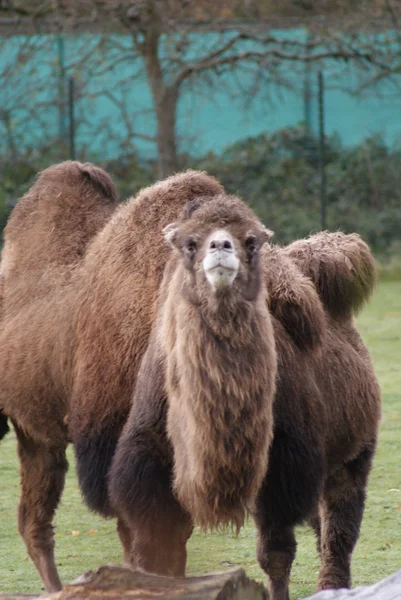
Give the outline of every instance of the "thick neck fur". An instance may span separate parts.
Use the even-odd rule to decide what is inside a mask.
[[[264,313],[267,297],[267,292],[265,286],[261,284],[259,273],[256,269],[251,269],[245,284],[243,281],[241,288],[230,288],[210,293],[209,285],[206,281],[198,290],[194,284],[195,279],[194,275],[183,268],[179,268],[176,286],[181,288],[180,293],[191,304],[197,307],[199,316],[212,334],[221,340],[228,340],[230,347],[240,347],[252,343],[255,323],[257,324],[261,306]],[[182,284],[178,282],[182,277]]]
[[[275,387],[276,359],[272,329],[266,301],[265,288],[260,289],[253,303],[227,293],[194,303],[182,291],[182,272],[179,266],[169,284],[163,319],[163,334],[167,367],[167,389],[169,401],[168,432],[174,448],[175,464],[175,488],[178,498],[199,525],[205,529],[232,523],[238,530],[252,506],[267,469],[268,450],[272,435],[272,400]]]
[[[229,347],[244,347],[252,343],[255,327],[257,327],[259,311],[258,310],[258,304],[264,304],[263,294],[260,294],[260,301],[254,304],[238,296],[233,297],[229,290],[224,290],[202,300],[197,306],[199,315],[212,335],[219,339],[228,343]]]

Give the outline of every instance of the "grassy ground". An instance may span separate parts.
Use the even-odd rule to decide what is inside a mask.
[[[379,445],[370,481],[368,499],[360,540],[354,555],[353,566],[354,584],[374,582],[401,567],[401,472],[399,466],[401,456],[401,282],[382,282],[373,299],[358,320],[359,328],[373,356],[383,395],[383,418]],[[74,471],[72,452],[69,452],[70,470],[61,506],[57,514],[56,527],[57,561],[62,579],[65,583],[83,572],[108,562],[121,562],[121,554],[113,520],[107,522],[88,512],[81,501]],[[17,533],[16,516],[19,488],[14,435],[9,435],[0,446],[0,592],[24,592],[39,593],[42,588],[34,567],[26,555],[25,548]],[[237,564],[245,567],[249,576],[264,579],[255,559],[255,529],[250,521],[237,539],[229,534],[216,534],[205,536],[196,530],[190,542],[188,572],[196,574],[225,569]],[[303,597],[313,593],[319,565],[312,533],[308,528],[298,528],[298,550],[292,574],[291,593],[293,598]]]

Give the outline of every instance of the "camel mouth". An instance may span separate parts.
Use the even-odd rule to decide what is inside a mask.
[[[233,264],[224,264],[220,262],[206,269],[204,265],[204,271],[207,279],[210,284],[214,290],[220,290],[226,288],[231,287],[238,273],[238,264],[236,264],[232,261]]]
[[[220,263],[215,266],[207,270],[210,272],[212,272],[218,269],[224,270],[230,272],[235,272],[238,270],[234,267],[229,267],[221,263]]]

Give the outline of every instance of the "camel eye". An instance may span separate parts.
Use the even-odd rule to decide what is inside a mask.
[[[247,254],[248,259],[250,259],[257,251],[258,250],[257,239],[255,235],[250,235],[246,238],[245,242],[245,246]]]
[[[189,238],[186,242],[185,247],[186,252],[192,257],[195,253],[197,248],[196,243],[196,242],[193,238]]]

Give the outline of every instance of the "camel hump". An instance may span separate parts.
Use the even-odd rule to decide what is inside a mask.
[[[340,232],[331,233],[325,231],[312,235],[308,238],[296,241],[284,249],[285,253],[294,260],[304,274],[311,278],[327,311],[335,318],[346,318],[357,314],[370,297],[373,291],[376,279],[375,261],[367,244],[366,244],[357,233],[347,234]]]
[[[25,195],[20,199],[14,208],[5,229],[6,239],[18,238],[20,233],[24,235],[27,229],[37,229],[49,227],[52,231],[69,229],[72,233],[80,229],[88,229],[88,217],[93,217],[87,213],[110,213],[109,205],[117,206],[118,200],[117,191],[111,177],[102,169],[90,163],[81,163],[77,161],[66,161],[54,165],[40,172],[35,182]]]
[[[69,280],[74,270],[82,260],[92,239],[105,225],[118,205],[117,191],[109,175],[98,167],[89,163],[83,164],[76,161],[65,161],[43,170],[27,193],[18,201],[11,214],[4,232],[4,246],[1,259],[0,276],[4,281],[0,285],[3,289],[4,303],[0,311],[17,310],[30,299],[48,294],[50,290]]]
[[[93,164],[88,162],[86,163],[80,163],[76,161],[66,161],[77,167],[78,173],[82,178],[84,182],[86,181],[88,185],[92,187],[94,191],[98,193],[105,201],[109,200],[113,203],[118,203],[118,196],[116,188],[113,181],[107,172]]]
[[[117,191],[112,179],[106,171],[90,162],[82,163],[78,161],[67,160],[53,165],[38,173],[37,179],[34,187],[41,189],[45,188],[53,184],[64,190],[70,187],[75,189],[79,186],[83,190],[96,192],[102,200],[107,201],[117,202]],[[69,199],[74,203],[74,198]],[[57,200],[53,198],[53,203]]]
[[[13,265],[18,265],[19,269],[31,268],[33,263],[46,269],[46,264],[54,266],[66,266],[77,261],[84,254],[87,245],[93,237],[105,224],[118,204],[117,191],[111,178],[104,170],[90,163],[81,163],[77,161],[66,161],[47,168],[39,173],[36,181],[28,191],[18,202],[14,208],[5,229],[5,246],[4,250],[7,260],[7,273]]]

